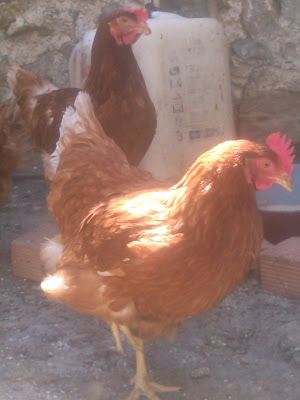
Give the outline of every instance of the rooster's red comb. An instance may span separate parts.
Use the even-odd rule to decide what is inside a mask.
[[[293,170],[293,160],[295,156],[295,155],[292,154],[294,150],[294,146],[290,147],[292,142],[291,140],[286,140],[286,134],[281,137],[279,132],[276,133],[270,134],[266,140],[266,144],[277,154],[281,161],[282,166],[283,170],[289,174],[291,174]]]
[[[131,13],[134,13],[136,16],[138,20],[138,21],[142,22],[146,22],[148,20],[149,16],[149,14],[146,8],[142,7],[140,8],[126,8],[125,10]]]

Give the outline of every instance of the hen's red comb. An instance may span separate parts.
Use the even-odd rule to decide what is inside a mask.
[[[269,135],[266,140],[266,144],[278,155],[281,161],[282,166],[283,170],[287,172],[289,174],[291,174],[293,170],[293,160],[295,156],[295,155],[292,154],[294,150],[294,146],[290,147],[292,142],[291,140],[286,140],[286,134],[281,137],[279,132]]]
[[[149,16],[148,11],[143,7],[139,8],[132,9],[128,8],[124,9],[127,11],[135,14],[138,20],[138,21],[142,22],[146,22],[148,20]]]

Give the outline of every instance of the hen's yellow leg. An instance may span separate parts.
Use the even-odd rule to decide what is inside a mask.
[[[116,343],[117,350],[121,353],[124,354],[124,352],[120,336],[119,327],[116,323],[113,322],[109,325],[111,326],[111,330],[115,339]]]
[[[132,335],[130,331],[127,327],[121,326],[121,328],[134,348],[136,352],[136,375],[133,380],[134,388],[130,395],[127,398],[127,400],[134,400],[138,399],[142,395],[146,397],[150,400],[160,400],[156,393],[157,392],[170,392],[177,391],[181,388],[177,387],[170,387],[159,384],[149,381],[148,374],[145,361],[144,350],[144,342],[140,339]]]

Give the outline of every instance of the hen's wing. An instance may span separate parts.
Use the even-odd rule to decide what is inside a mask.
[[[152,188],[159,185],[148,172],[130,166],[125,155],[112,139],[107,137],[95,116],[89,96],[82,92],[76,97],[75,108],[69,107],[66,112],[62,122],[60,138],[56,149],[52,156],[53,167],[56,171],[59,160],[59,166],[55,175],[48,201],[49,206],[63,232],[67,231],[71,232],[85,218],[92,208],[108,197],[121,193],[126,194],[142,188]]]
[[[20,107],[20,111],[29,128],[29,132],[33,138],[36,145],[46,152],[51,154],[54,150],[59,136],[59,129],[64,111],[69,105],[73,105],[79,90],[72,88],[67,88],[59,89],[48,80],[40,77],[15,65],[9,69],[7,77],[10,86],[17,99],[17,102]]]
[[[168,190],[159,190],[159,191],[136,192],[111,199],[94,207],[82,222],[77,233],[70,241],[70,248],[82,261],[84,258],[94,265],[97,270],[106,271],[118,268],[129,263],[138,264],[151,254],[157,252],[177,241],[182,236],[172,232],[176,221],[169,218],[167,202],[170,194]]]
[[[38,96],[35,108],[32,115],[31,128],[31,133],[37,146],[49,154],[51,154],[55,150],[56,144],[59,138],[59,130],[64,113],[67,107],[74,104],[77,95],[80,89],[72,88],[64,88],[55,90],[50,93]]]
[[[18,105],[19,105],[21,114],[26,123],[30,126],[32,118],[32,115],[36,105],[38,96],[42,94],[49,93],[58,88],[48,80],[40,77],[30,72],[23,69],[16,65],[14,65],[8,70],[7,79],[8,83],[12,91],[16,97]]]

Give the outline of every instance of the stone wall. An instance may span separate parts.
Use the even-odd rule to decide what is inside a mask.
[[[278,131],[285,133],[295,141],[300,142],[300,0],[209,0],[205,2],[196,0],[184,1],[161,0],[161,2],[190,16],[212,15],[222,22],[230,51],[232,90],[237,132],[241,137],[257,139],[262,139],[271,132]]]
[[[224,23],[226,35],[231,51],[231,67],[233,95],[237,118],[237,130],[242,135],[256,138],[262,134],[266,135],[269,131],[280,131],[286,133],[295,140],[300,141],[300,2],[293,0],[222,0],[222,6],[219,10],[219,18]]]
[[[162,0],[153,2],[170,11],[193,17],[214,16],[223,23],[231,58],[232,89],[237,131],[240,136],[261,139],[272,131],[280,131],[286,133],[295,140],[300,141],[300,2],[293,0]],[[7,94],[6,73],[8,65],[14,62],[32,71],[49,78],[60,87],[68,85],[67,65],[72,48],[84,32],[96,26],[100,13],[107,12],[117,6],[138,6],[148,1],[120,0],[118,2],[98,0],[8,0],[0,2],[0,98],[4,99]]]
[[[83,33],[97,26],[97,22],[102,12],[109,12],[115,8],[127,6],[138,6],[143,5],[143,1],[132,1],[120,0],[116,2],[109,0],[8,0],[0,2],[0,98],[4,99],[7,94],[6,74],[8,65],[15,63],[40,75],[51,79],[56,84],[61,87],[69,85],[68,74],[68,60],[74,46],[80,39]]]

